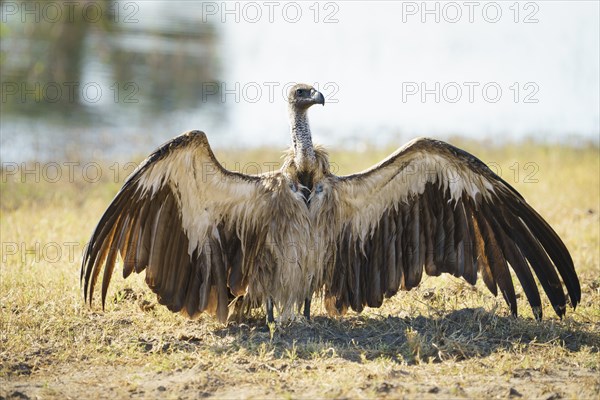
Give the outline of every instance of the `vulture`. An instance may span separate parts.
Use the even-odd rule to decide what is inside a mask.
[[[299,84],[292,87],[287,97],[292,143],[279,170],[252,176],[226,170],[216,159],[203,131],[189,131],[161,145],[130,175],[97,224],[83,256],[80,279],[85,299],[91,306],[94,289],[102,272],[102,307],[118,257],[122,260],[123,276],[145,271],[145,282],[167,308],[193,318],[205,312],[224,322],[234,315],[246,318],[252,309],[266,307],[267,322],[274,322],[274,308],[281,323],[301,314],[309,320],[312,296],[321,296],[329,316],[342,315],[350,308],[359,313],[365,307],[380,307],[385,298],[418,285],[424,273],[433,277],[446,272],[475,285],[478,273],[494,296],[499,290],[515,317],[517,313],[517,298],[511,274],[519,281],[537,320],[543,317],[538,281],[559,318],[566,314],[567,294],[574,308],[580,300],[580,284],[569,252],[558,235],[515,189],[473,155],[442,141],[422,138],[411,141],[374,167],[355,175],[337,176],[331,172],[327,151],[313,143],[306,111],[313,105],[325,103],[324,96],[308,84]]]

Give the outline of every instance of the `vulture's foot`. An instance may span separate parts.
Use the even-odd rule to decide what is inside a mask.
[[[309,321],[310,319],[310,312],[311,300],[310,298],[306,298],[304,304],[304,310],[303,314],[306,320]]]

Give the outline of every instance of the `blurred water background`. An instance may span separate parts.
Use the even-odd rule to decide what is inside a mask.
[[[0,76],[1,80],[0,156],[3,162],[66,159],[120,159],[147,154],[157,145],[188,129],[204,129],[213,147],[287,146],[289,142],[284,93],[293,82],[313,83],[326,95],[326,107],[310,110],[315,142],[354,149],[366,146],[400,145],[414,136],[452,137],[461,136],[497,143],[530,139],[546,142],[567,142],[575,145],[598,144],[600,132],[600,52],[599,1],[474,2],[289,2],[93,1],[72,2],[0,2],[1,22]]]

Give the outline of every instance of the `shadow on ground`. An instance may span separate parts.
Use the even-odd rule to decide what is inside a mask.
[[[156,348],[157,343],[141,341],[146,351],[192,351],[198,346],[211,346],[216,353],[235,352],[243,349],[252,355],[259,356],[267,351],[277,358],[312,359],[327,356],[338,356],[350,361],[359,362],[383,356],[399,362],[414,363],[420,361],[464,360],[475,357],[485,357],[498,350],[514,350],[525,351],[529,346],[550,345],[561,347],[568,351],[576,352],[587,346],[593,352],[598,352],[600,345],[600,334],[585,332],[576,322],[548,320],[541,321],[501,316],[481,308],[471,309],[457,310],[438,317],[421,316],[401,318],[397,316],[379,317],[357,315],[338,319],[318,316],[309,322],[302,320],[269,330],[262,319],[255,318],[245,323],[233,323],[212,332],[219,339],[206,342],[206,331],[195,333],[193,327],[184,335],[162,343],[162,348]]]

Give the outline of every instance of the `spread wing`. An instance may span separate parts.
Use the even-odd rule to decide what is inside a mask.
[[[518,192],[474,156],[443,142],[426,139],[418,139],[402,148],[378,165],[360,174],[339,177],[334,189],[337,193],[341,221],[335,268],[326,286],[326,304],[330,312],[345,312],[348,306],[359,312],[364,306],[379,307],[385,297],[393,296],[399,288],[410,289],[419,284],[424,270],[428,275],[439,275],[445,271],[475,284],[479,272],[490,291],[496,295],[498,287],[513,314],[517,314],[517,303],[509,266],[513,270],[521,284],[536,317],[541,318],[542,312],[540,296],[532,269],[558,315],[565,315],[566,302],[561,277],[574,307],[580,301],[580,286],[570,254],[561,240],[549,225],[523,198]]]
[[[227,319],[229,296],[244,294],[247,281],[247,268],[252,258],[244,259],[241,240],[244,234],[260,236],[261,216],[269,215],[258,193],[265,190],[260,177],[244,175],[227,171],[216,160],[203,132],[191,131],[175,138],[159,148],[134,171],[105,212],[95,229],[84,254],[81,273],[85,296],[91,305],[95,285],[103,267],[102,290],[103,307],[118,253],[123,261],[123,274],[125,278],[134,271],[139,273],[146,269],[145,281],[158,296],[159,302],[175,312],[180,311],[192,317],[204,311],[217,316],[222,321]]]

